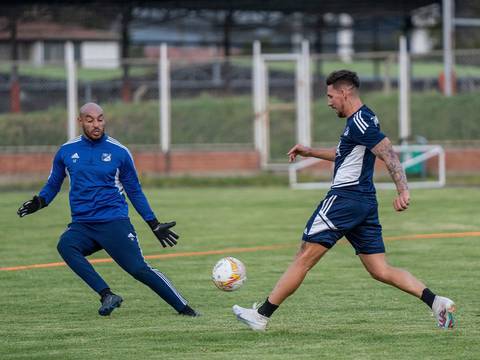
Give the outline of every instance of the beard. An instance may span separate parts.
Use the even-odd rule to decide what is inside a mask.
[[[91,139],[94,140],[98,139],[102,137],[104,133],[104,129],[93,129],[89,131],[84,127],[83,126],[83,131],[86,136]]]

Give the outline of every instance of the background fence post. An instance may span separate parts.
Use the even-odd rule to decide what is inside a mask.
[[[407,143],[410,136],[410,78],[409,63],[410,61],[407,46],[407,40],[405,36],[401,36],[399,44],[399,139],[401,144]]]
[[[159,96],[160,134],[160,146],[165,158],[165,169],[167,173],[170,171],[170,159],[171,133],[171,127],[170,108],[171,104],[170,99],[170,77],[169,70],[168,49],[166,44],[162,43],[160,47],[160,53],[158,65],[159,83]]]
[[[68,131],[68,139],[71,139],[75,137],[77,132],[76,129],[76,119],[78,103],[78,99],[77,78],[75,61],[74,56],[74,47],[73,42],[69,41],[65,43],[65,61],[67,76],[67,97],[68,119],[68,123],[67,127]]]

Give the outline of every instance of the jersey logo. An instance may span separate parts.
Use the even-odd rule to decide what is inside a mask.
[[[379,121],[377,117],[378,116],[375,116],[372,118],[371,119],[374,123],[377,128],[379,124]]]
[[[74,163],[76,163],[80,157],[79,157],[78,153],[74,153],[71,157],[71,159],[72,159]]]
[[[135,241],[136,240],[136,236],[132,233],[130,233],[126,236],[132,241]]]
[[[102,161],[106,162],[110,162],[111,160],[111,153],[103,153],[101,158],[102,160]]]
[[[349,127],[347,126],[343,134],[343,136],[348,136],[349,134]]]

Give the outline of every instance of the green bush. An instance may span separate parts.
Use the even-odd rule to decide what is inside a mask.
[[[251,96],[214,96],[203,94],[194,98],[172,100],[172,144],[253,144],[253,109]],[[480,130],[477,117],[476,93],[462,94],[447,98],[437,93],[413,93],[411,98],[412,128],[412,135],[420,135],[430,140],[465,140],[480,139]],[[0,114],[0,146],[55,145],[59,145],[66,141],[67,113],[65,109],[56,107],[48,110],[21,114]],[[113,103],[103,104],[107,121],[107,130],[109,134],[125,144],[159,144],[159,110],[157,101],[148,101],[136,104]],[[295,140],[295,111],[276,110],[269,113],[270,129],[270,146],[272,157],[283,157]],[[344,119],[338,119],[332,110],[327,107],[325,99],[319,99],[313,103],[312,115],[313,121],[313,142],[335,143],[344,126]],[[363,97],[364,102],[373,109],[379,117],[383,131],[395,142],[398,137],[398,94],[366,93]],[[271,98],[272,102],[279,101]]]

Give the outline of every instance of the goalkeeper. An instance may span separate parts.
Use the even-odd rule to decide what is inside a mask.
[[[108,253],[117,264],[135,278],[148,286],[180,314],[191,316],[199,315],[187,303],[164,274],[148,265],[143,257],[136,232],[130,221],[128,214],[128,206],[124,194],[126,193],[136,210],[148,224],[163,247],[176,245],[179,236],[171,229],[176,222],[160,223],[155,216],[141,188],[132,157],[128,149],[105,133],[105,121],[102,108],[94,103],[87,103],[81,107],[78,121],[83,130],[83,135],[73,139],[62,145],[54,157],[52,169],[47,182],[38,195],[23,204],[17,212],[20,217],[33,213],[51,203],[59,191],[67,173],[70,180],[70,191],[69,196],[72,220],[60,238],[57,248],[60,254],[70,268],[96,292],[100,295],[101,306],[98,311],[100,315],[107,316],[122,303],[123,299],[112,292],[109,286],[95,270],[85,257],[103,249]]]

